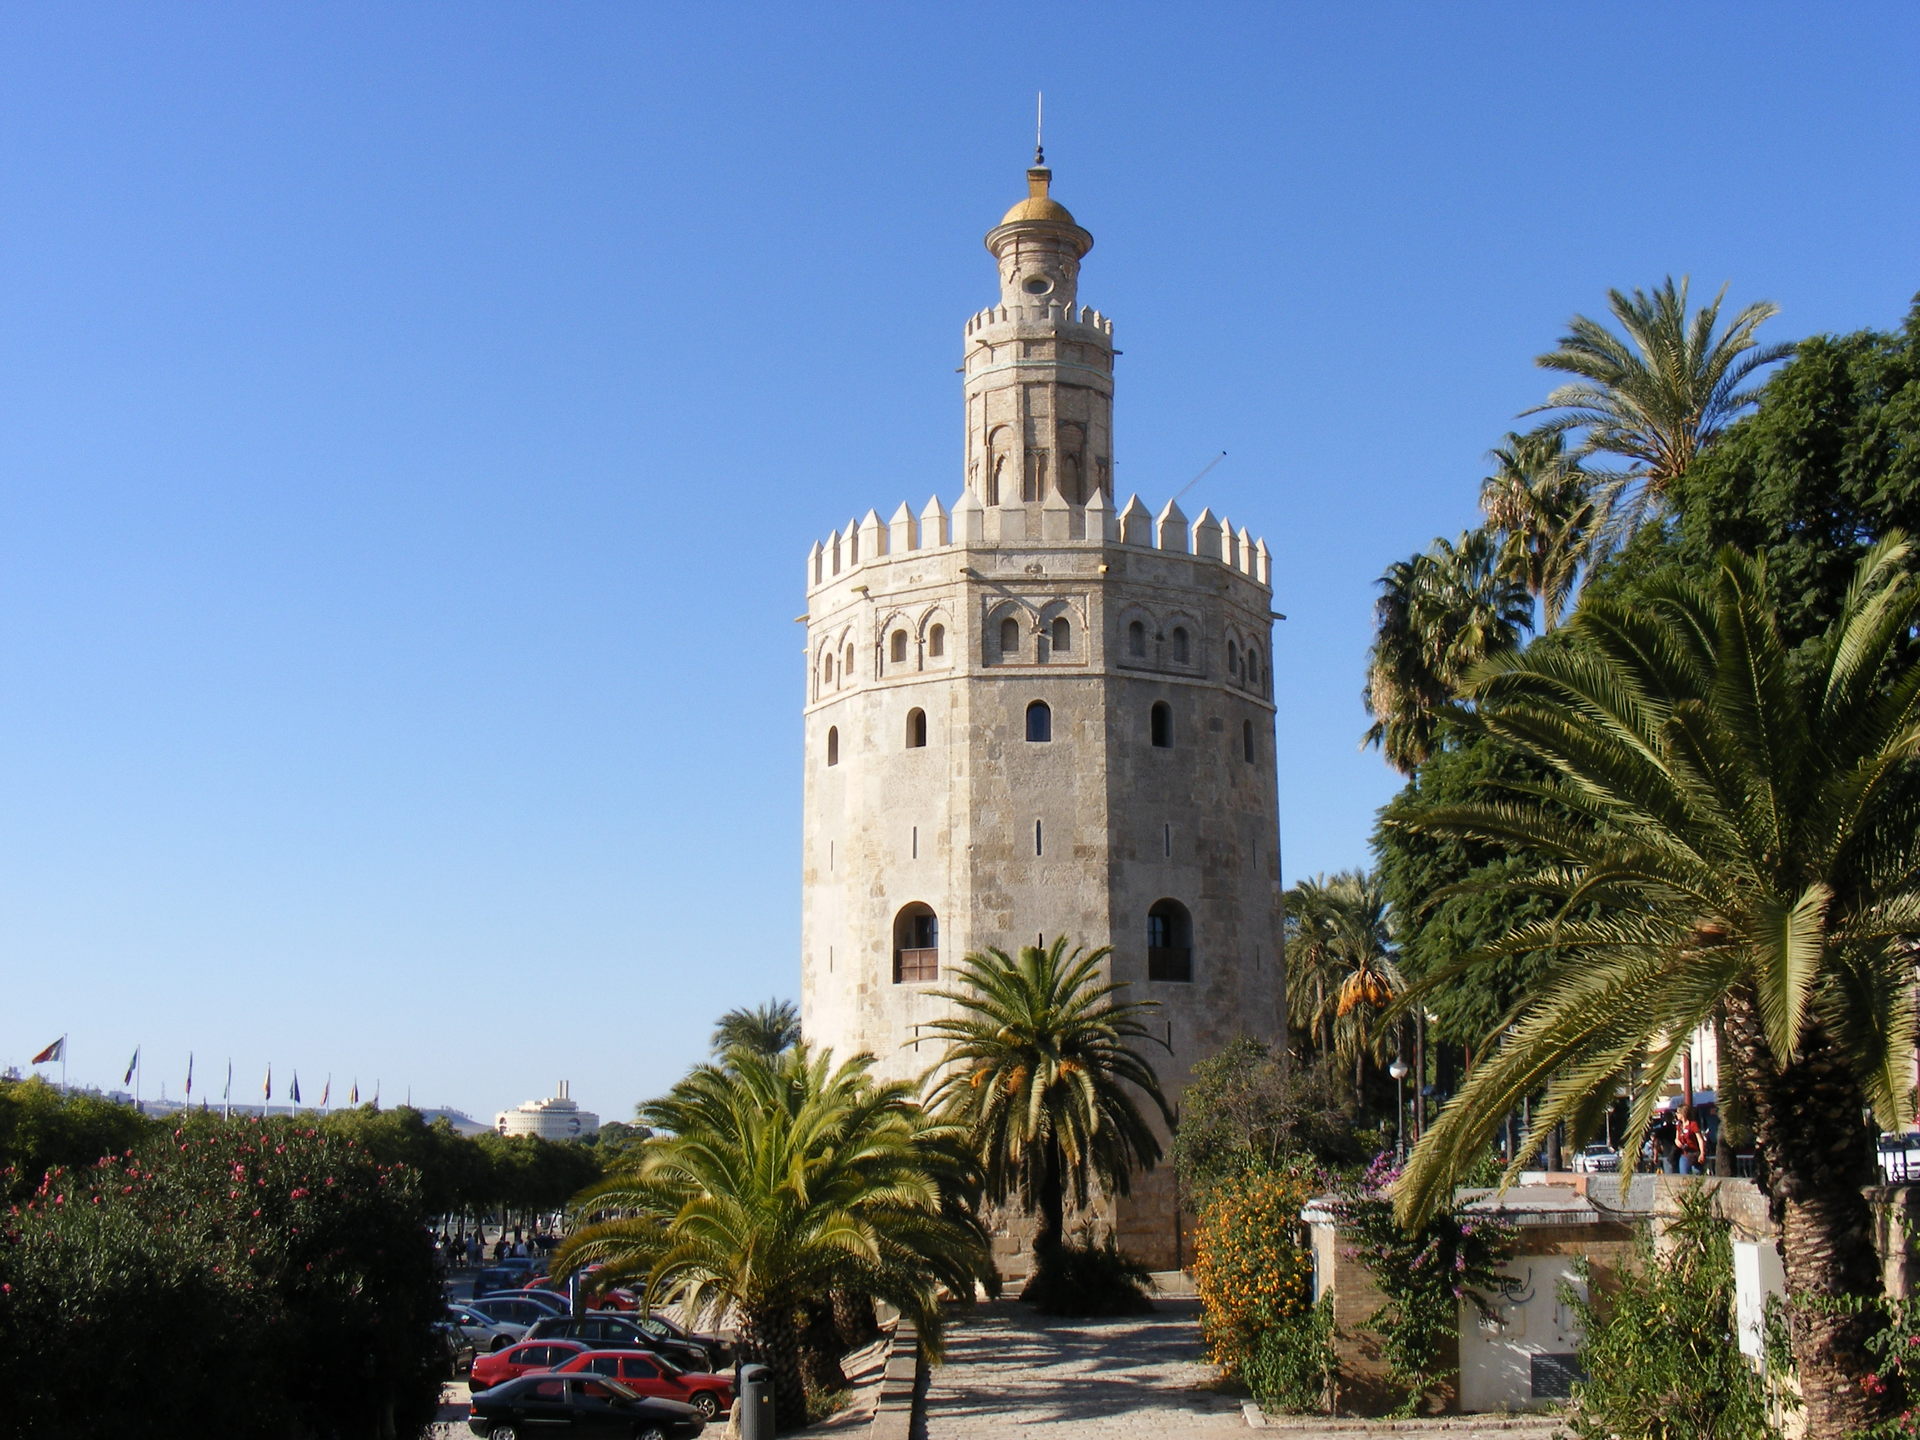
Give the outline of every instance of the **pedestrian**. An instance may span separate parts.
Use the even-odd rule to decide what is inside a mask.
[[[1687,1175],[1704,1174],[1705,1143],[1702,1129],[1695,1119],[1692,1105],[1686,1105],[1680,1109],[1680,1120],[1675,1133],[1675,1147],[1678,1157],[1678,1174]]]

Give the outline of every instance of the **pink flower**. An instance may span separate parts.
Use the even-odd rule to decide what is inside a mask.
[[[296,1187],[290,1193],[290,1198],[295,1199],[301,1199],[305,1198],[310,1194],[309,1190],[303,1187]]]

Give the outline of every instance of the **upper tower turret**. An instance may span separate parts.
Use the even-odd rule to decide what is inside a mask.
[[[998,514],[991,535],[1000,540],[1102,538],[1085,535],[1082,508],[1097,493],[1111,503],[1112,330],[1108,318],[1077,303],[1078,270],[1094,239],[1050,193],[1051,173],[1039,152],[1027,174],[1029,191],[984,238],[999,266],[1000,302],[972,317],[965,330],[966,458],[967,490],[977,503]]]

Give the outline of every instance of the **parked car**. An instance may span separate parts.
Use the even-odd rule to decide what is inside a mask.
[[[467,1337],[459,1326],[448,1320],[433,1321],[432,1327],[435,1337],[444,1357],[448,1375],[455,1377],[470,1369],[477,1353],[473,1342]]]
[[[496,1319],[473,1309],[467,1303],[448,1301],[445,1319],[461,1329],[478,1350],[483,1352],[501,1349],[524,1338],[526,1324]]]
[[[564,1301],[555,1303],[557,1297],[534,1295],[516,1290],[477,1298],[463,1303],[467,1308],[496,1320],[529,1327],[539,1320],[567,1314]]]
[[[537,1322],[528,1332],[527,1339],[565,1338],[583,1341],[597,1349],[643,1350],[658,1354],[681,1369],[711,1372],[712,1363],[704,1347],[675,1339],[663,1338],[652,1333],[630,1317],[597,1312],[582,1316],[555,1317]]]
[[[1586,1146],[1572,1158],[1571,1169],[1576,1173],[1617,1173],[1621,1164],[1621,1153],[1616,1149],[1606,1144],[1594,1143]]]
[[[700,1347],[708,1355],[709,1369],[723,1370],[732,1369],[736,1360],[732,1343],[717,1335],[694,1332],[674,1320],[657,1313],[627,1317],[633,1323],[662,1340]]]
[[[710,1422],[732,1405],[733,1389],[731,1376],[707,1372],[685,1371],[648,1352],[595,1350],[582,1353],[553,1368],[559,1373],[591,1372],[615,1379],[637,1393],[692,1405]]]
[[[536,1437],[555,1434],[585,1437],[618,1437],[622,1440],[695,1440],[705,1426],[705,1418],[693,1406],[639,1395],[618,1382],[598,1375],[547,1373],[528,1375],[495,1387],[473,1398],[468,1423],[473,1434],[485,1440],[532,1440]]]
[[[555,1369],[577,1355],[585,1353],[590,1349],[584,1342],[565,1340],[538,1340],[521,1342],[502,1350],[477,1356],[472,1364],[470,1384],[474,1391],[484,1390],[527,1374]]]

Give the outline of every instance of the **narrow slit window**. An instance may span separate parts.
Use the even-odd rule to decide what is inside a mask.
[[[1052,738],[1051,713],[1048,705],[1043,701],[1034,701],[1026,709],[1026,738],[1028,742],[1041,743],[1050,742]]]
[[[1152,746],[1156,748],[1171,748],[1173,743],[1173,731],[1170,705],[1165,702],[1155,702],[1150,709],[1150,738]]]
[[[911,831],[910,854],[911,858],[918,859],[918,836],[917,825]]]
[[[1171,827],[1169,822],[1163,826],[1163,850],[1166,858],[1171,858]]]
[[[850,644],[845,650],[842,665],[842,675],[843,679],[850,682],[853,678],[854,666],[854,649]]]
[[[1039,856],[1044,854],[1043,822],[1037,818],[1034,824],[1034,853]]]
[[[1244,720],[1242,730],[1243,756],[1247,763],[1254,763],[1256,759],[1256,744],[1252,720]]]
[[[827,735],[826,748],[826,762],[828,766],[836,766],[839,762],[839,739],[837,727],[830,727]]]
[[[1227,645],[1228,668],[1230,673],[1238,675],[1240,666],[1239,657],[1239,649],[1236,643],[1230,639]]]

